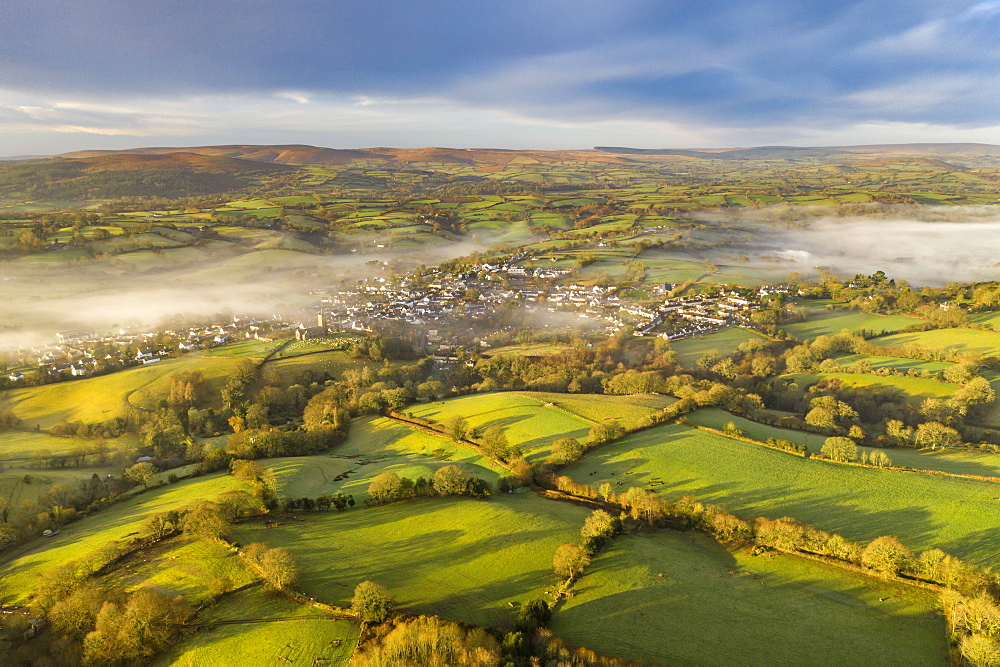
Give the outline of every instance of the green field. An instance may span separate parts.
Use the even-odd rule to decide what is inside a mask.
[[[799,373],[781,376],[782,378],[791,379],[800,386],[812,385],[823,379],[835,379],[848,386],[885,388],[890,387],[898,390],[909,397],[912,402],[919,403],[928,398],[938,398],[950,396],[958,389],[956,385],[927,378],[904,376],[883,376],[860,373]]]
[[[739,344],[748,340],[765,340],[760,334],[743,328],[728,328],[716,333],[677,340],[671,342],[671,346],[678,354],[682,366],[690,368],[694,367],[698,359],[708,352],[714,350],[724,355],[735,353]]]
[[[972,451],[925,450],[905,448],[879,449],[892,459],[893,465],[923,470],[935,470],[955,474],[1000,477],[1000,454]],[[695,424],[721,430],[729,422],[733,422],[746,437],[765,442],[769,438],[783,439],[807,446],[811,453],[819,452],[827,436],[771,426],[751,421],[717,408],[703,408],[687,415],[686,419]],[[859,451],[876,451],[876,448],[859,446]]]
[[[901,357],[849,354],[834,357],[835,361],[842,367],[846,367],[861,361],[867,361],[873,370],[887,368],[906,373],[913,372],[932,375],[951,367],[951,363],[915,360]]]
[[[820,309],[810,308],[807,321],[783,325],[783,329],[799,340],[809,340],[821,335],[834,335],[845,329],[852,331],[870,330],[876,332],[893,332],[908,326],[921,323],[919,319],[902,315],[883,316],[837,309]]]
[[[278,344],[249,341],[215,349],[205,354],[191,354],[103,375],[21,389],[8,390],[0,394],[0,407],[11,408],[27,427],[48,428],[62,420],[74,421],[79,420],[89,423],[107,420],[123,414],[128,402],[145,407],[152,407],[158,399],[166,394],[170,375],[180,372],[198,371],[208,380],[215,396],[241,357],[261,357]]]
[[[851,540],[866,541],[885,534],[895,535],[916,550],[936,547],[984,565],[1000,565],[1000,517],[995,510],[1000,484],[940,476],[924,473],[874,469],[807,459],[684,426],[670,424],[634,434],[592,451],[564,472],[577,480],[596,485],[606,481],[617,487],[640,486],[657,489],[670,499],[690,493],[704,502],[717,503],[740,515],[776,517],[789,516],[827,531],[840,533]]]
[[[286,497],[312,497],[333,493],[352,494],[359,503],[367,499],[367,486],[376,475],[387,470],[412,479],[423,477],[430,479],[438,468],[448,465],[459,465],[472,475],[487,480],[492,486],[505,470],[494,465],[472,450],[457,446],[447,437],[433,435],[383,417],[364,417],[353,421],[347,440],[328,454],[306,457],[291,457],[266,460],[262,462],[275,471],[279,484],[279,494]]]
[[[701,533],[661,532],[620,537],[593,562],[575,588],[575,595],[560,606],[550,626],[555,634],[574,645],[582,645],[606,655],[681,665],[947,665],[947,647],[944,624],[936,594],[921,589],[875,579],[792,556],[768,555],[753,557],[744,551],[731,552]]]
[[[550,563],[558,545],[574,540],[589,510],[573,505],[545,500],[525,490],[485,500],[461,499],[422,499],[369,509],[303,515],[305,520],[280,527],[243,526],[234,535],[242,543],[261,541],[293,551],[302,569],[301,588],[321,600],[346,607],[358,582],[368,579],[387,586],[400,605],[409,612],[439,615],[447,619],[487,625],[509,626],[513,614],[509,603],[525,603],[556,582]]]
[[[211,603],[213,599],[209,592],[210,586],[216,581],[223,578],[227,580],[226,590],[233,590],[257,581],[258,577],[243,562],[232,549],[219,542],[200,539],[189,539],[182,536],[166,540],[151,548],[144,550],[140,558],[126,558],[108,575],[101,578],[102,585],[109,589],[126,591],[141,588],[150,588],[169,597],[182,596],[194,606]]]
[[[63,527],[60,534],[50,538],[38,538],[20,551],[6,554],[8,559],[0,564],[0,573],[6,585],[2,593],[8,601],[23,603],[44,574],[60,564],[78,559],[114,540],[118,540],[136,531],[143,520],[150,514],[178,509],[202,499],[210,499],[223,492],[239,487],[238,482],[227,474],[217,474],[186,480],[153,490],[116,504],[103,511]]]
[[[941,351],[950,354],[972,353],[993,356],[1000,355],[1000,332],[950,328],[895,335],[873,339],[872,343],[883,347],[904,348],[911,346]]]
[[[291,602],[279,596],[265,594],[257,587],[228,596],[219,603],[198,614],[195,621],[204,625],[195,634],[191,634],[152,663],[158,667],[173,665],[184,667],[200,667],[204,665],[239,665],[286,664],[312,667],[319,665],[338,667],[347,664],[357,643],[359,627],[350,621],[336,620],[313,608]],[[248,623],[212,625],[232,621],[252,621]]]
[[[27,459],[33,452],[42,451],[47,451],[54,455],[66,454],[81,445],[90,445],[96,441],[84,438],[55,436],[44,432],[26,431],[7,431],[0,434],[0,461],[8,461],[18,459]],[[105,444],[110,447],[114,446],[114,441],[110,441]]]

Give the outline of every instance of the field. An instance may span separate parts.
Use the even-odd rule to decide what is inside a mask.
[[[63,527],[60,534],[50,538],[39,538],[18,552],[7,554],[8,560],[0,564],[0,569],[5,585],[3,593],[7,602],[23,603],[37,584],[39,578],[58,565],[78,559],[114,540],[118,540],[135,531],[144,519],[150,514],[181,508],[202,499],[210,499],[221,493],[238,487],[238,482],[227,474],[216,474],[187,480],[155,489],[119,503],[103,511]]]
[[[928,398],[938,398],[950,396],[958,389],[957,385],[921,377],[897,376],[882,376],[860,373],[800,373],[786,375],[781,377],[792,380],[801,386],[811,385],[823,379],[833,378],[848,386],[870,386],[882,388],[891,387],[908,396],[910,401],[917,404]]]
[[[906,373],[916,372],[923,374],[933,375],[952,366],[952,364],[944,362],[923,361],[899,357],[850,354],[834,357],[835,361],[843,367],[862,361],[867,361],[873,370],[887,368]]]
[[[22,389],[9,390],[0,395],[3,407],[9,407],[29,427],[48,428],[62,420],[74,421],[79,420],[89,423],[107,420],[121,415],[130,401],[144,407],[150,407],[167,392],[169,376],[177,372],[200,371],[209,382],[216,394],[230,372],[239,363],[236,356],[204,356],[193,354],[104,375]]]
[[[745,552],[731,552],[703,534],[663,531],[620,537],[593,562],[575,588],[575,595],[561,606],[550,624],[554,633],[574,645],[583,645],[604,654],[668,664],[729,665],[871,665],[875,654],[879,665],[947,665],[947,646],[936,594],[913,587],[873,579],[788,555],[752,556]]]
[[[364,417],[353,421],[347,440],[329,454],[306,457],[291,457],[265,460],[263,463],[275,471],[279,485],[279,495],[286,497],[312,497],[332,493],[352,494],[359,503],[367,499],[367,486],[376,475],[388,469],[413,480],[419,477],[431,478],[437,469],[446,465],[459,465],[472,475],[485,479],[493,486],[504,470],[492,464],[473,451],[456,446],[449,438],[429,434],[383,417]]]
[[[210,586],[221,579],[227,580],[226,590],[233,590],[256,581],[257,577],[243,562],[233,550],[216,541],[200,539],[190,539],[182,536],[166,540],[152,548],[143,551],[141,557],[126,558],[108,575],[101,578],[102,585],[109,589],[126,591],[141,588],[150,588],[169,597],[182,596],[194,606],[209,604],[214,601],[209,592]]]
[[[203,665],[238,664],[286,664],[310,667],[321,665],[336,667],[346,665],[357,643],[359,628],[353,622],[333,619],[310,607],[289,602],[279,596],[267,595],[257,587],[225,597],[222,602],[197,615],[197,622],[204,625],[152,663],[158,667],[174,665],[182,667],[199,667]],[[245,623],[233,623],[233,621],[250,621]]]
[[[877,450],[871,447],[859,446],[859,451],[883,451],[891,458],[893,465],[923,470],[935,470],[955,474],[1000,477],[1000,454],[972,451],[931,450],[902,448]],[[827,436],[771,426],[751,421],[716,408],[698,410],[686,416],[687,420],[695,424],[720,430],[729,422],[733,422],[746,437],[765,442],[769,438],[784,439],[807,446],[810,452],[819,452]]]
[[[955,354],[972,353],[993,356],[1000,355],[1000,332],[953,328],[951,329],[939,329],[920,332],[901,334],[873,339],[872,343],[884,347],[905,348],[909,346],[934,350]]]
[[[799,340],[809,340],[821,335],[834,335],[845,329],[855,332],[863,330],[878,332],[893,332],[908,326],[921,323],[919,319],[902,315],[883,316],[835,309],[822,309],[810,308],[807,321],[783,325],[783,329]]]
[[[293,551],[302,569],[301,588],[325,602],[347,606],[358,582],[368,579],[387,586],[402,608],[413,613],[436,614],[448,619],[504,627],[513,619],[510,603],[523,603],[541,594],[543,589],[557,582],[550,565],[557,546],[574,540],[589,510],[573,505],[543,500],[528,490],[484,500],[462,499],[422,499],[369,509],[306,515],[303,521],[280,527],[244,526],[234,533],[239,542],[264,541]]]
[[[672,341],[671,346],[678,354],[682,366],[692,368],[700,357],[708,352],[714,350],[724,355],[733,353],[742,342],[754,339],[763,340],[760,334],[741,328],[728,328],[716,333]]]
[[[54,455],[66,454],[81,445],[92,445],[95,441],[84,438],[54,436],[44,432],[26,431],[7,431],[0,434],[0,461],[8,461],[29,458],[33,452],[46,451]],[[113,446],[113,441],[106,444]]]
[[[654,489],[673,499],[689,493],[704,502],[717,503],[740,515],[776,517],[789,516],[853,540],[864,541],[886,534],[896,535],[912,548],[920,550],[936,547],[984,565],[1000,565],[1000,518],[995,511],[1000,484],[932,475],[925,473],[873,469],[807,459],[684,426],[670,424],[634,434],[590,452],[585,459],[565,469],[567,475],[595,486],[606,481],[617,487],[640,486]]]

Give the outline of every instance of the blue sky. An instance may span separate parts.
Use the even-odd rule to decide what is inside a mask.
[[[488,146],[518,148],[585,148],[600,144],[658,147],[742,146],[771,144],[820,145],[917,141],[969,141],[1000,144],[1000,1],[966,2],[943,0],[818,1],[470,0],[201,0],[5,0],[0,5],[0,155],[40,154],[88,148],[235,143],[305,143],[337,147],[388,146]]]

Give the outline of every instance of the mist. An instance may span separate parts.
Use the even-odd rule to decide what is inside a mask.
[[[0,351],[32,348],[55,342],[54,333],[71,330],[104,332],[117,327],[152,328],[177,314],[190,321],[214,317],[226,310],[240,316],[269,317],[273,315],[289,317],[321,298],[309,291],[343,289],[365,278],[404,273],[422,264],[430,266],[449,258],[485,249],[486,243],[446,243],[413,251],[362,252],[331,256],[322,256],[290,251],[251,252],[147,272],[134,272],[99,261],[79,262],[65,267],[45,268],[12,262],[0,263]]]
[[[947,208],[938,215],[923,214],[919,220],[915,216],[895,217],[821,217],[808,221],[802,227],[780,229],[762,224],[756,220],[746,220],[753,228],[751,251],[760,259],[769,259],[791,270],[806,275],[828,270],[839,275],[852,276],[860,273],[869,275],[881,269],[890,278],[907,280],[913,286],[941,286],[949,282],[974,282],[1000,280],[1000,214],[994,209],[961,209]]]

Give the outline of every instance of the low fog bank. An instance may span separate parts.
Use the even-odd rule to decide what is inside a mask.
[[[445,259],[485,248],[481,245],[453,243],[416,252],[320,256],[288,251],[249,252],[212,263],[205,262],[143,273],[125,272],[100,262],[79,263],[63,268],[42,268],[0,262],[0,351],[29,348],[55,342],[54,333],[67,330],[105,331],[120,327],[155,327],[179,314],[187,323],[219,318],[220,313],[229,312],[239,316],[290,316],[321,297],[311,290],[338,290],[365,278],[401,274],[421,265],[434,265]]]
[[[917,212],[896,207],[883,207],[871,216],[820,216],[808,211],[793,219],[766,210],[751,212],[739,219],[713,220],[751,233],[744,251],[752,264],[776,265],[807,275],[814,275],[825,269],[846,277],[861,273],[869,275],[880,269],[893,278],[906,280],[914,286],[941,286],[949,282],[972,282],[1000,280],[1000,210],[993,207],[937,207]]]

